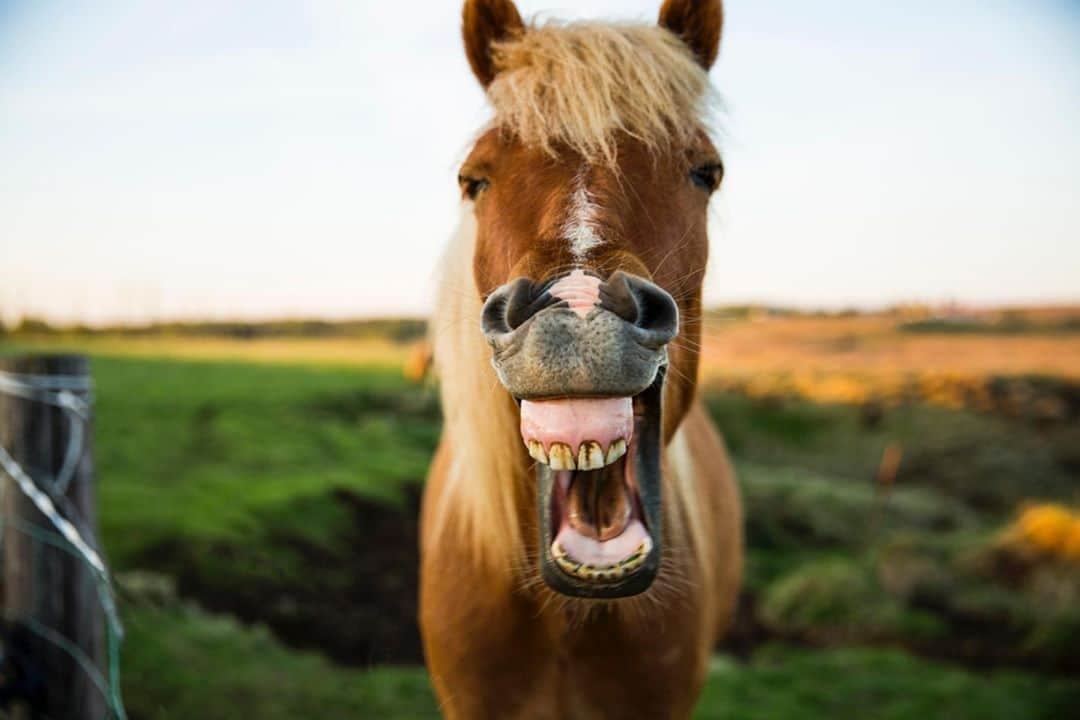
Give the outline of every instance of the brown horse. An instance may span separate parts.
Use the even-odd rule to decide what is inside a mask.
[[[707,257],[707,205],[722,178],[722,164],[702,122],[710,94],[707,71],[717,56],[722,18],[720,0],[666,0],[657,26],[593,23],[525,25],[511,0],[466,0],[463,29],[467,56],[495,111],[460,170],[462,224],[446,255],[432,333],[446,423],[428,480],[422,512],[421,623],[427,660],[443,712],[450,718],[676,718],[691,714],[716,638],[729,625],[742,572],[741,512],[723,443],[696,399],[702,277]]]

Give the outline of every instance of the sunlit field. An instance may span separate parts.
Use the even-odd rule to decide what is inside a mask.
[[[1023,322],[907,321],[902,314],[834,315],[770,315],[762,310],[743,317],[714,316],[705,323],[705,359],[710,370],[738,375],[800,372],[855,373],[877,378],[911,374],[953,374],[970,376],[1044,374],[1080,378],[1080,327],[1073,327],[1062,309],[1062,317],[1039,315]]]
[[[951,322],[911,321],[895,314],[826,316],[771,316],[760,311],[749,317],[712,317],[703,329],[702,365],[704,376],[730,388],[753,395],[794,394],[822,402],[856,403],[870,400],[895,401],[914,399],[954,406],[965,404],[964,394],[972,400],[996,379],[1041,378],[1080,381],[1080,330],[1066,308],[1021,316],[1023,320],[972,323],[961,320]]]
[[[409,355],[410,349],[408,345],[383,339],[321,338],[265,338],[246,340],[218,337],[193,337],[163,336],[129,337],[106,335],[89,337],[72,334],[65,334],[58,337],[31,337],[20,342],[21,347],[51,351],[75,351],[113,357],[184,359],[206,361],[232,361],[256,364],[287,364],[330,367],[373,367],[400,368]]]
[[[1066,718],[1080,701],[1080,389],[1080,333],[1057,314],[983,324],[928,323],[898,315],[818,317],[756,313],[718,314],[708,321],[703,357],[703,400],[724,433],[736,463],[747,515],[748,565],[739,618],[731,637],[716,651],[696,718]],[[209,337],[192,332],[143,335],[20,333],[0,339],[2,352],[76,350],[91,354],[97,387],[96,444],[100,531],[118,579],[128,634],[123,663],[125,695],[131,718],[417,718],[438,716],[422,663],[416,626],[416,502],[440,424],[435,381],[416,378],[424,352],[412,337]]]

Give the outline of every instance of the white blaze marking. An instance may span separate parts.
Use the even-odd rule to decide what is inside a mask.
[[[596,217],[598,208],[589,194],[585,183],[586,169],[582,168],[575,178],[575,188],[571,196],[568,215],[563,231],[569,242],[572,255],[578,264],[582,264],[590,251],[602,244],[603,242],[596,230]]]

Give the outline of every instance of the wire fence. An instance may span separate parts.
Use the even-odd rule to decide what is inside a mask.
[[[123,629],[117,610],[114,590],[108,569],[96,546],[89,524],[66,495],[86,451],[93,398],[92,380],[89,376],[33,375],[0,371],[0,393],[60,409],[67,421],[67,442],[61,467],[54,477],[32,477],[4,446],[0,445],[0,478],[5,476],[12,481],[0,484],[4,493],[14,488],[28,499],[47,521],[47,525],[27,522],[6,513],[0,517],[0,540],[14,530],[35,542],[34,555],[46,547],[61,550],[85,565],[98,601],[106,638],[106,668],[103,672],[98,663],[76,640],[32,616],[5,617],[4,671],[0,672],[0,683],[22,683],[19,688],[0,687],[0,707],[14,699],[29,700],[35,693],[49,689],[36,687],[43,680],[26,677],[33,671],[18,666],[20,662],[33,659],[17,658],[19,642],[12,640],[12,629],[23,631],[49,643],[70,657],[101,694],[105,711],[102,720],[126,720],[120,685],[120,647],[123,637]]]

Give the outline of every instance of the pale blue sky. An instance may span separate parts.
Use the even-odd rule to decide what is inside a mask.
[[[357,316],[422,311],[430,301],[432,267],[457,218],[456,166],[487,109],[459,48],[459,2],[101,1],[0,1],[0,310],[10,319],[24,311],[63,321],[138,321],[159,317]],[[1072,0],[881,0],[728,0],[724,44],[713,77],[726,101],[720,142],[729,169],[712,221],[713,258],[705,287],[713,302],[754,300],[828,307],[955,299],[978,302],[1080,300],[1080,5]],[[660,0],[521,0],[526,16],[654,18]]]

